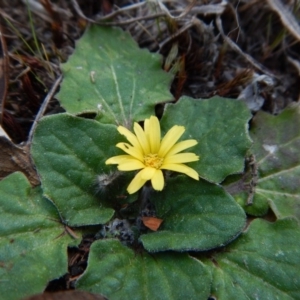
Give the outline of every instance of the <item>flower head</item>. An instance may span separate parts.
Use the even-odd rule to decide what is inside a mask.
[[[196,180],[200,180],[197,172],[183,163],[191,162],[199,160],[199,157],[193,153],[178,153],[197,144],[197,141],[192,139],[183,141],[176,143],[185,131],[185,127],[175,125],[167,132],[165,136],[161,139],[160,123],[157,117],[152,116],[144,121],[144,130],[138,123],[134,123],[134,133],[122,126],[118,127],[118,132],[126,137],[129,143],[119,143],[115,146],[125,151],[126,155],[120,155],[109,158],[105,164],[118,164],[119,171],[127,171],[140,170],[128,186],[127,191],[131,194],[137,191],[149,180],[151,180],[152,186],[155,190],[161,191],[164,186],[164,178],[162,170],[170,170],[186,174]]]

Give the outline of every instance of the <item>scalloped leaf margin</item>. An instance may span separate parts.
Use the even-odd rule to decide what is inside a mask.
[[[111,123],[130,127],[133,121],[140,121],[154,114],[154,108],[157,103],[169,101],[174,99],[169,90],[173,75],[162,70],[162,57],[158,54],[151,53],[147,50],[140,48],[129,34],[119,28],[95,26],[89,27],[83,36],[76,44],[76,49],[66,64],[61,65],[64,76],[60,91],[57,96],[61,104],[69,113],[76,114],[87,112],[93,112],[98,114],[97,119],[104,123]]]
[[[241,101],[218,97],[204,100],[200,99],[193,99],[185,96],[180,98],[176,104],[167,104],[165,111],[161,121],[162,130],[165,131],[175,125],[184,125],[186,129],[182,139],[196,139],[199,143],[191,149],[193,152],[200,156],[200,160],[189,164],[192,168],[196,169],[201,177],[211,182],[219,183],[226,177],[231,174],[243,172],[245,156],[252,143],[248,133],[248,125],[251,115],[245,104]]]

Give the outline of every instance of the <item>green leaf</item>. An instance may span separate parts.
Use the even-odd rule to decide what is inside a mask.
[[[176,253],[166,253],[151,255],[144,253],[136,253],[130,249],[121,245],[119,241],[113,240],[99,240],[92,244],[89,257],[88,266],[85,273],[79,280],[77,284],[77,288],[91,292],[103,294],[111,300],[124,299],[155,299],[166,300],[171,299],[175,300],[188,299],[208,299],[211,281],[211,276],[204,267],[202,263],[190,257],[186,254]]]
[[[112,166],[106,166],[105,162],[108,158],[117,154],[116,144],[121,141],[122,137],[116,129],[116,126],[108,124],[101,124],[97,121],[80,118],[65,114],[59,114],[48,117],[42,119],[37,127],[32,144],[32,155],[42,182],[43,191],[45,196],[55,203],[63,219],[70,225],[76,226],[83,225],[102,224],[107,222],[112,216],[114,212],[112,207],[120,202],[119,196],[125,198],[129,195],[125,191],[132,175],[128,174],[123,176],[121,183],[117,181],[115,186],[113,183],[108,194],[103,194],[97,195],[96,191],[95,180],[99,174],[108,173],[112,170]]]
[[[64,77],[60,92],[57,96],[61,104],[69,113],[76,114],[87,112],[97,112],[102,123],[122,124],[130,127],[132,121],[140,121],[154,114],[154,108],[157,103],[173,100],[169,90],[172,75],[161,70],[162,59],[160,55],[141,50],[129,34],[118,28],[91,26],[77,43],[75,50],[69,61],[61,66],[63,71]]]
[[[225,248],[223,252],[218,254],[214,254],[212,260],[205,262],[211,267],[213,274],[213,278],[212,293],[217,299],[228,300],[236,299],[241,300],[258,299],[271,300],[276,299],[285,300],[300,299],[300,277],[299,273],[300,255],[300,237],[299,224],[293,219],[284,219],[280,220],[275,223],[270,223],[260,219],[253,221],[247,231],[237,240]]]
[[[168,104],[161,122],[164,132],[175,125],[183,125],[186,129],[182,139],[196,139],[199,143],[188,151],[190,151],[200,156],[200,161],[188,164],[193,168],[196,169],[201,177],[211,182],[219,183],[227,176],[234,173],[238,173],[244,171],[244,159],[247,151],[251,144],[251,141],[248,135],[248,122],[251,115],[245,104],[240,101],[218,97],[214,97],[206,100],[194,99],[187,97],[181,97],[179,101],[175,104]]]
[[[253,200],[253,205],[249,207],[245,206],[245,201],[242,202],[247,213],[256,215],[260,212],[260,215],[266,211],[265,207],[271,207],[277,218],[282,218],[293,215],[300,219],[300,185],[299,183],[300,173],[300,107],[298,103],[298,105],[285,109],[280,115],[274,116],[260,111],[254,118],[252,122],[251,136],[254,142],[252,153],[254,153],[256,158],[256,164],[258,171],[258,179],[256,184],[255,193]],[[237,197],[242,197],[238,194]],[[262,210],[257,208],[262,207]]]
[[[206,250],[222,246],[237,237],[244,227],[246,217],[244,212],[234,199],[219,186],[200,180],[200,182],[179,175],[177,178],[169,180],[164,190],[153,195],[152,200],[155,204],[158,218],[162,218],[164,221],[157,232],[149,233],[141,236],[141,240],[145,248],[151,252],[155,251],[174,250],[179,251],[192,250],[199,251]]]
[[[267,201],[266,197],[259,195],[254,196],[255,199],[251,205],[247,205],[249,194],[248,192],[240,192],[237,194],[233,195],[238,204],[240,204],[244,209],[246,213],[252,216],[260,217],[264,216],[268,213],[269,207],[268,201]]]
[[[32,191],[30,184],[22,173],[15,173],[3,179],[0,183],[0,288],[1,299],[6,300],[20,299],[33,294],[42,292],[47,285],[48,281],[61,276],[67,272],[67,246],[72,240],[68,234],[66,234],[56,209],[49,201],[42,197],[42,192],[39,186]]]

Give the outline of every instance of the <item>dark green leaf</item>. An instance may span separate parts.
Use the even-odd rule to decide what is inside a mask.
[[[200,251],[214,248],[222,246],[237,237],[243,229],[245,225],[245,215],[242,209],[236,203],[233,198],[220,187],[216,185],[200,180],[200,182],[179,175],[177,178],[169,180],[165,189],[161,192],[155,193],[151,198],[155,204],[158,217],[164,220],[161,226],[157,232],[149,233],[141,236],[141,240],[145,248],[149,251],[156,251],[173,250],[180,251],[191,250]]]
[[[300,236],[299,225],[294,219],[284,219],[280,220],[275,223],[271,223],[258,219],[253,221],[247,231],[238,239],[233,243],[226,247],[223,252],[213,255],[212,261],[207,261],[213,272],[213,279],[212,293],[217,299],[228,300],[237,299],[241,300],[258,299],[271,300],[276,299],[285,300],[300,299],[300,277],[299,273],[300,255]]]
[[[179,101],[175,104],[168,104],[162,119],[162,126],[165,132],[174,125],[185,125],[186,131],[182,139],[196,139],[199,144],[189,150],[200,156],[200,161],[188,164],[197,170],[201,177],[211,182],[219,183],[227,176],[234,173],[242,172],[244,169],[244,161],[245,155],[251,143],[248,133],[248,122],[251,116],[250,112],[241,101],[216,97],[206,100],[194,99],[187,97],[181,97]]]
[[[39,187],[32,190],[28,181],[22,173],[14,173],[0,182],[0,287],[1,299],[6,300],[17,300],[35,293],[39,293],[43,291],[47,285],[48,281],[59,277],[67,272],[67,246],[72,240],[66,232],[61,222],[56,209],[48,200],[42,197],[42,192]]]
[[[111,170],[117,168],[105,165],[105,161],[110,157],[117,154],[116,144],[121,141],[122,137],[116,129],[116,126],[108,124],[101,124],[97,121],[80,118],[65,114],[61,114],[43,118],[40,122],[35,133],[32,145],[32,153],[38,172],[41,177],[42,185],[45,196],[54,202],[64,220],[69,224],[74,226],[83,225],[102,224],[107,222],[112,216],[115,211],[111,208],[129,195],[125,191],[132,174],[124,175],[121,183],[117,180],[116,185],[113,183],[110,190],[105,195],[96,193],[97,187],[94,185],[98,174],[108,174]]]
[[[64,80],[59,93],[57,97],[64,108],[69,112],[75,114],[86,112],[95,112],[99,114],[97,118],[103,123],[123,124],[129,126],[134,121],[139,121],[154,114],[154,108],[157,103],[173,100],[169,90],[172,75],[161,70],[162,59],[160,55],[141,50],[129,34],[118,28],[95,26],[91,26],[78,42],[75,50],[68,62],[62,65]]]
[[[282,218],[293,215],[300,219],[300,150],[300,106],[298,105],[285,109],[279,116],[273,116],[263,112],[259,112],[254,118],[252,123],[251,136],[254,142],[252,151],[255,155],[256,160],[255,165],[258,171],[258,179],[256,183],[253,205],[249,207],[245,206],[245,200],[241,194],[235,196],[244,207],[248,214],[260,215],[264,214],[269,205],[271,207],[277,218]]]
[[[211,276],[204,267],[202,263],[190,257],[186,254],[174,253],[166,253],[150,255],[146,253],[135,253],[130,249],[121,245],[119,241],[113,240],[99,240],[92,244],[87,269],[83,276],[78,281],[77,288],[95,293],[100,293],[106,296],[111,300],[124,299],[144,300],[145,299],[173,300],[190,299],[208,299],[211,281]]]

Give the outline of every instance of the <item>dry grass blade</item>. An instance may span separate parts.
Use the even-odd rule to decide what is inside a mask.
[[[44,114],[50,100],[51,100],[57,89],[62,80],[62,75],[60,75],[56,80],[53,85],[51,89],[44,100],[43,103],[40,108],[38,113],[35,118],[35,120],[32,126],[28,137],[28,141],[27,144],[30,144],[33,136],[33,134],[39,120]]]
[[[268,4],[272,10],[276,12],[279,16],[283,24],[290,33],[299,41],[300,41],[300,27],[297,21],[291,12],[282,4],[280,0],[267,0]]]
[[[163,3],[162,1],[157,1],[157,4],[160,9],[164,12],[165,12],[168,17],[172,19],[179,19],[187,15],[192,9],[196,4],[197,1],[195,0],[191,0],[193,1],[189,4],[187,6],[184,10],[185,11],[181,12],[179,16],[173,16],[169,10]]]
[[[9,136],[7,134],[2,127],[4,116],[4,111],[5,103],[7,95],[7,91],[9,78],[9,70],[8,55],[5,41],[2,33],[2,29],[0,26],[0,136],[4,137],[10,140]]]
[[[44,20],[50,23],[51,23],[51,17],[50,17],[45,9],[41,3],[37,1],[31,0],[23,0],[23,2],[24,4],[29,6],[30,10],[35,14],[37,14]]]
[[[216,18],[216,23],[217,27],[221,34],[224,40],[231,48],[237,52],[242,56],[256,69],[269,76],[274,78],[276,76],[259,63],[251,56],[243,52],[242,49],[227,36],[224,33],[221,19],[219,15]]]
[[[195,14],[208,15],[222,14],[225,11],[227,3],[223,2],[222,2],[218,4],[208,4],[204,5],[196,6],[191,9],[191,12]]]
[[[142,16],[134,18],[129,19],[124,21],[108,22],[104,20],[110,19],[123,12],[136,9],[144,5],[144,3],[131,5],[113,12],[112,13],[101,18],[96,21],[85,16],[78,4],[76,0],[71,0],[71,1],[76,12],[80,17],[86,21],[100,25],[107,26],[127,25],[144,20],[148,20],[155,19],[161,17],[166,16],[165,12],[153,14],[153,15]]]
[[[159,44],[159,48],[162,49],[166,44],[175,39],[180,35],[195,25],[197,25],[200,21],[195,18],[191,18],[193,19],[181,28],[174,34],[169,36],[169,37]]]
[[[300,75],[300,62],[298,60],[294,59],[293,58],[288,56],[287,59],[295,68],[297,70],[299,77]]]
[[[124,12],[140,8],[146,4],[145,2],[139,3],[134,4],[126,6],[122,8],[120,8],[115,11],[111,12],[111,13],[104,16],[102,16],[96,20],[91,19],[85,16],[81,9],[76,0],[71,0],[72,6],[73,4],[74,9],[78,15],[79,16],[85,20],[92,23],[98,23],[102,21],[108,20]]]
[[[111,12],[111,13],[96,19],[98,21],[102,21],[110,19],[121,13],[122,13],[136,9],[140,8],[146,4],[146,2],[142,2],[138,3],[126,6],[125,7],[119,8],[115,11]],[[74,1],[76,0],[71,0]]]
[[[8,68],[9,64],[8,63],[8,58],[6,44],[4,39],[3,36],[1,26],[0,28],[0,127],[1,127],[3,119],[4,108],[6,96],[7,95],[8,79],[8,73],[9,75]]]
[[[84,19],[84,20],[92,23],[96,22],[94,20],[89,18],[85,16],[81,9],[76,0],[71,0],[71,2],[73,6],[74,9],[80,18]]]
[[[14,144],[4,137],[0,136],[0,179],[5,177],[14,172],[19,171],[23,172],[27,177],[32,186],[36,186],[40,184],[39,178],[35,170],[31,161],[29,148],[28,144],[22,147],[19,147]]]

